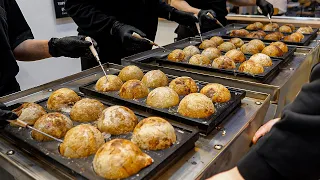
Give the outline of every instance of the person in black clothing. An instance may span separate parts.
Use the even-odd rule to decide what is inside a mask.
[[[225,26],[227,23],[225,16],[228,14],[226,6],[226,0],[172,0],[171,5],[176,8],[180,10],[186,11],[197,15],[199,20],[201,31],[203,33],[221,27],[216,23],[216,19]],[[273,13],[273,5],[265,0],[228,0],[228,2],[238,6],[251,6],[256,5],[260,7],[264,15],[267,16],[268,12],[272,17]],[[178,35],[176,39],[179,40],[189,37],[192,37],[199,34],[195,27],[188,27],[180,24],[174,32]],[[209,12],[214,18],[214,19],[207,15]]]
[[[25,61],[33,61],[51,57],[67,56],[68,57],[76,58],[87,55],[86,52],[91,43],[84,40],[85,36],[73,36],[61,38],[51,38],[51,40],[35,40],[31,31],[22,13],[15,0],[0,0],[0,47],[1,51],[0,68],[0,97],[9,94],[19,91],[20,87],[15,77],[19,70],[16,60]]]
[[[245,157],[243,157],[236,167],[230,170],[219,174],[209,179],[212,180],[225,180],[227,179],[238,180],[242,179],[251,180],[288,179],[289,180],[320,180],[320,130],[320,107],[318,104],[320,101],[320,64],[316,64],[312,70],[310,78],[310,83],[304,85],[295,100],[284,109],[281,119],[271,120],[259,129],[253,139],[253,143],[257,143]]]
[[[73,19],[78,26],[79,34],[93,37],[99,45],[100,51],[99,55],[102,62],[109,62],[121,64],[121,58],[151,49],[151,45],[146,41],[131,36],[134,31],[142,36],[154,41],[156,34],[159,17],[174,21],[175,21],[186,26],[195,26],[195,24],[198,20],[193,14],[180,11],[170,6],[161,0],[124,0],[120,1],[94,0],[66,0],[65,7],[68,13]],[[82,69],[87,69],[98,65],[96,62],[86,58],[82,58]]]

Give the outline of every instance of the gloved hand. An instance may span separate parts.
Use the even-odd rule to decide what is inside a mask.
[[[6,106],[2,103],[0,101],[0,128],[2,125],[2,127],[9,123],[10,122],[5,121],[8,120],[14,120],[18,118],[18,116],[14,113],[12,111],[8,111]]]
[[[173,9],[169,14],[169,18],[168,20],[174,21],[178,23],[179,24],[190,27],[194,27],[196,22],[198,22],[197,16],[196,18],[193,13],[186,12],[178,10],[174,8]]]
[[[216,13],[212,10],[200,10],[200,12],[198,14],[199,24],[202,29],[209,29],[213,27],[216,27]],[[212,15],[212,16],[211,18],[208,14],[207,16],[208,13]]]
[[[268,16],[266,15],[269,14],[271,18],[271,16],[272,16],[274,12],[273,5],[265,0],[256,0],[256,4],[262,11],[262,13],[264,16]]]
[[[51,38],[49,42],[48,43],[49,49],[49,53],[50,53],[52,57],[60,57],[62,56],[74,58],[84,57],[91,56],[90,49],[89,51],[89,46],[91,46],[91,42],[85,41],[86,36],[82,36],[80,35],[78,36],[69,36],[61,38]],[[97,46],[97,44],[92,38],[94,46]]]
[[[117,20],[113,25],[113,26],[110,33],[112,34],[110,35],[116,36],[119,38],[124,48],[129,51],[133,51],[133,49],[131,48],[138,49],[139,49],[139,47],[151,46],[149,42],[150,41],[148,41],[144,39],[140,39],[132,36],[132,35],[134,32],[138,34],[142,37],[146,37],[146,34],[144,33],[140,30],[132,26],[118,22]]]

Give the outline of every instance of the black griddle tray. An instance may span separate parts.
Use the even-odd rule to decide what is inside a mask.
[[[264,82],[262,83],[268,82],[274,78],[276,76],[280,69],[280,64],[283,63],[280,59],[271,58],[273,62],[273,65],[269,67],[264,67],[264,73],[253,75],[246,73],[238,71],[238,67],[239,67],[241,63],[236,63],[236,69],[229,70],[227,69],[220,69],[214,68],[210,66],[203,66],[190,64],[186,61],[180,62],[174,62],[169,60],[165,57],[152,57],[154,58],[149,58],[140,60],[139,62],[142,63],[155,63],[161,65],[159,66],[166,65],[172,65],[190,68],[207,71],[214,72],[231,75],[244,77],[257,80],[260,82]],[[246,57],[248,60],[250,56],[246,55]]]
[[[58,149],[59,143],[55,141],[45,142],[39,142],[35,140],[31,137],[31,130],[29,129],[14,127],[7,125],[4,131],[8,133],[2,133],[9,138],[13,138],[19,142],[19,145],[26,147],[29,150],[33,149],[32,153],[36,152],[41,153],[51,160],[51,161],[55,161],[63,165],[68,170],[78,178],[75,179],[92,179],[102,180],[103,178],[97,175],[94,171],[92,165],[94,154],[86,158],[72,159],[61,156]],[[171,164],[177,161],[185,154],[195,146],[195,142],[199,139],[199,131],[195,128],[186,125],[170,122],[173,126],[175,130],[177,137],[177,142],[168,149],[155,151],[141,150],[153,158],[154,160],[153,164],[143,169],[137,174],[125,179],[130,180],[135,180],[150,179],[156,175],[157,173],[162,172]],[[112,139],[119,138],[126,139],[130,140],[132,133],[126,135],[110,136],[104,137],[107,141]],[[47,112],[53,112],[46,108],[47,98],[38,102],[37,103],[44,107]],[[139,120],[140,121],[146,117],[134,111]],[[98,99],[99,100],[108,107],[114,105],[105,101]],[[22,104],[16,104],[12,106],[11,105],[10,109],[14,109]],[[82,123],[74,122],[74,126],[81,124]],[[69,113],[62,113],[68,116],[69,116]]]
[[[313,36],[312,34],[304,34],[304,39],[301,40],[303,41],[297,42],[285,41],[282,39],[279,41],[286,43],[284,44],[292,45],[305,46],[309,45],[310,41],[312,40]],[[232,36],[230,35],[231,31],[229,31],[225,34],[221,35],[221,37],[230,39],[233,38],[240,38],[244,40],[249,40],[258,39],[260,38],[250,38],[238,36]],[[273,40],[268,40],[261,38],[260,40],[264,41],[265,42],[277,42]],[[292,34],[293,33],[281,33],[285,36]],[[274,33],[269,31],[265,33],[268,34]],[[256,32],[254,31],[248,31],[251,32]],[[236,30],[235,28],[234,30]]]
[[[151,107],[146,104],[146,98],[136,99],[133,100],[129,99],[124,99],[120,97],[118,91],[106,92],[99,92],[95,90],[96,81],[88,84],[80,87],[79,90],[83,93],[87,95],[102,98],[111,99],[121,102],[119,103],[124,103],[128,106],[134,106],[148,112],[153,113],[159,115],[163,117],[167,117],[173,120],[187,124],[193,126],[197,126],[200,130],[200,132],[204,134],[208,134],[220,123],[227,117],[230,113],[241,105],[241,101],[245,96],[245,91],[238,90],[229,88],[231,95],[231,100],[225,103],[216,103],[215,106],[216,112],[212,115],[207,118],[202,119],[192,118],[187,117],[180,115],[177,111],[178,105],[167,109],[163,109]],[[203,83],[196,82],[200,91],[207,83],[201,84]],[[180,96],[180,102],[183,97],[185,96]]]
[[[313,30],[313,32],[309,34],[307,33],[301,33],[304,35],[311,35],[313,37],[316,35],[319,29],[317,28],[312,28]],[[277,32],[279,28],[277,30],[273,31],[265,31],[261,29],[259,29],[260,31],[269,32]],[[292,33],[298,32],[296,31],[301,27],[295,27],[295,29]],[[243,29],[247,29],[246,28],[249,24],[243,28]],[[247,30],[250,31],[259,31],[257,30]],[[280,24],[279,26],[281,27]]]

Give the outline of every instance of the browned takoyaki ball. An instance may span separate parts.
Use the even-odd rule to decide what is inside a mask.
[[[248,31],[244,29],[239,29],[241,30],[232,30],[230,34],[230,36],[240,37],[244,37],[250,33]]]
[[[184,54],[183,50],[177,49],[173,51],[168,55],[168,60],[176,62],[180,62],[184,60],[185,58],[185,52]]]
[[[262,65],[254,62],[255,61],[246,61],[242,63],[239,67],[239,71],[242,72],[248,73],[253,75],[258,74],[260,74],[264,72],[264,69]]]
[[[270,46],[265,47],[262,52],[262,53],[272,57],[272,56],[274,57],[278,57],[283,56],[284,53],[283,52],[278,46],[272,45],[268,45]]]
[[[236,47],[236,48],[240,48],[244,43],[242,39],[238,38],[233,38],[229,40],[231,41],[230,42],[234,44]]]
[[[222,51],[226,52],[232,50],[232,49],[236,49],[236,47],[233,43],[229,42],[225,42],[220,45],[218,47],[219,50]]]
[[[257,46],[256,46],[253,44],[247,43],[243,45],[240,49],[244,54],[255,54],[260,52]]]
[[[274,45],[279,47],[284,53],[288,52],[288,46],[284,43],[280,41],[276,41],[278,42],[273,42],[269,45]]]
[[[230,58],[226,56],[221,56],[217,58],[212,62],[212,67],[219,69],[232,69],[236,68],[235,62]]]
[[[235,62],[237,63],[238,62],[244,62],[246,59],[245,55],[239,50],[234,49],[232,50],[227,52],[225,55],[226,56],[230,58]]]
[[[217,47],[217,44],[214,42],[210,40],[204,40],[199,46],[200,49],[205,49],[211,47]]]
[[[280,27],[279,30],[281,32],[288,33],[292,33],[292,30],[290,26],[284,25]]]
[[[224,42],[223,38],[222,38],[218,36],[214,36],[209,40],[213,41],[216,45],[219,45],[223,43]]]

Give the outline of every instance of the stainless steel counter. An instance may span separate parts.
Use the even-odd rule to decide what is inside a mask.
[[[257,129],[262,123],[270,102],[270,95],[251,91],[247,91],[247,96],[242,100],[242,104],[240,108],[228,117],[219,128],[206,137],[202,136],[196,144],[196,148],[188,153],[178,163],[168,166],[169,170],[161,175],[158,179],[200,179],[221,171],[232,166],[248,151],[252,136]],[[13,139],[2,136],[0,136],[0,166],[18,179],[81,179],[81,176],[73,172],[71,172],[65,167],[46,157],[46,155],[36,154],[32,149],[24,148]],[[4,97],[0,98],[0,101],[9,105],[21,102],[34,102],[48,97],[52,91],[62,87],[67,87],[77,91],[79,86],[95,80],[102,76],[101,69],[97,67],[41,86]],[[111,64],[111,68],[108,73],[118,72],[121,66]],[[148,112],[139,112],[149,116]]]

